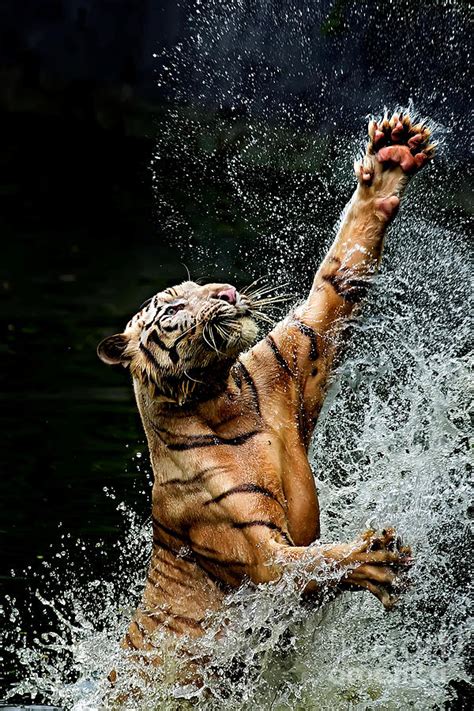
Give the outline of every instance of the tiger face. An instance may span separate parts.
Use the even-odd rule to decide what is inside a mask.
[[[200,285],[189,281],[158,293],[142,305],[141,309],[128,323],[123,333],[117,334],[104,339],[98,346],[98,355],[106,364],[120,364],[131,369],[133,377],[148,387],[154,395],[182,403],[202,386],[219,386],[219,380],[224,379],[236,358],[254,342],[258,334],[258,328],[253,311],[253,303],[250,297],[240,293],[230,284],[213,284]]]

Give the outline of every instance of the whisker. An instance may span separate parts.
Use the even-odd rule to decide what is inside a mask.
[[[185,263],[181,262],[181,264],[185,269],[187,273],[188,279],[188,281],[192,281],[192,280],[189,268],[188,267]]]
[[[214,327],[217,332],[223,339],[228,338],[230,334],[222,327],[217,324],[214,324]]]
[[[266,297],[261,299],[257,299],[251,302],[257,305],[263,305],[274,304],[290,300],[295,297],[292,295],[282,295],[280,296]]]
[[[255,280],[245,287],[240,290],[241,295],[242,294],[247,294],[249,289],[260,281],[265,278],[269,278],[265,275],[255,279]]]
[[[265,286],[259,289],[257,289],[252,292],[245,294],[250,298],[252,298],[265,295],[277,290],[278,289],[283,288],[289,285],[289,282],[273,286]]]
[[[192,377],[188,374],[186,370],[183,370],[184,374],[190,381],[201,384],[204,384],[204,381],[199,380]]]
[[[274,326],[276,322],[265,314],[258,311],[254,311],[253,315],[257,320],[261,320],[266,322],[273,326]]]
[[[234,328],[238,326],[238,321],[234,319],[226,319],[215,325],[218,325],[225,328],[229,327]]]
[[[210,324],[206,323],[204,327],[202,332],[203,338],[209,347],[213,350],[219,355],[224,355],[217,347],[214,336],[209,328]],[[212,342],[211,344],[206,338],[206,329],[208,329],[207,334],[211,340]]]
[[[203,339],[207,345],[208,345],[211,350],[215,350],[214,346],[207,340],[204,329],[202,333]]]
[[[288,282],[278,283],[280,284],[268,285],[264,285],[258,288],[256,291],[260,291],[263,292],[275,290],[279,288],[283,288],[289,285],[290,284],[289,280]]]
[[[202,321],[198,321],[182,333],[177,336],[174,340],[172,344],[172,346],[174,346],[178,340],[185,336],[186,335],[195,328],[202,323]]]

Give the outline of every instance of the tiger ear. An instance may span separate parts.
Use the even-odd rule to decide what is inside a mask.
[[[122,333],[113,335],[106,338],[100,342],[97,348],[97,356],[105,363],[111,365],[116,365],[121,364],[125,367],[130,363],[130,357],[125,354],[125,352],[129,342],[129,336]]]

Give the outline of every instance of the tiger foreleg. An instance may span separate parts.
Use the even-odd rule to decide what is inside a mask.
[[[276,578],[282,575],[285,569],[293,569],[303,594],[319,592],[330,589],[337,590],[367,590],[378,598],[387,610],[392,608],[406,584],[406,572],[413,562],[410,548],[401,544],[393,529],[387,529],[378,534],[370,530],[351,543],[341,544],[314,545],[306,547],[293,547],[277,544],[273,544],[272,569]]]
[[[322,320],[321,326],[328,328],[343,316],[349,316],[354,308],[363,297],[381,259],[384,237],[388,226],[397,213],[401,197],[410,177],[434,155],[434,145],[430,143],[430,130],[424,122],[413,125],[409,113],[396,113],[389,119],[387,115],[380,122],[371,121],[369,125],[369,140],[363,157],[354,163],[358,186],[345,211],[335,240],[317,273],[307,304],[307,310],[314,311],[317,318]]]
[[[316,274],[308,299],[295,313],[302,335],[299,363],[305,384],[304,399],[310,414],[316,413],[322,404],[325,383],[338,345],[338,336],[369,288],[380,262],[386,230],[398,211],[401,197],[410,177],[434,155],[434,144],[430,143],[430,130],[426,122],[413,123],[407,111],[369,123],[369,140],[363,157],[354,164],[358,185],[352,198],[344,212],[336,238]],[[311,353],[304,328],[313,330],[313,342],[317,343],[318,361],[307,357]]]

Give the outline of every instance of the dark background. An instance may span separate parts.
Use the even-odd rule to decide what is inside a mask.
[[[199,244],[212,253],[214,241],[228,245],[221,253],[217,276],[246,279],[245,247],[258,233],[242,219],[223,169],[254,117],[272,127],[291,121],[324,137],[325,165],[329,165],[336,135],[356,136],[367,112],[422,96],[422,110],[446,126],[455,126],[445,152],[456,163],[446,201],[439,209],[440,221],[463,220],[469,211],[463,176],[468,155],[466,141],[470,80],[467,60],[470,43],[466,3],[393,1],[390,5],[346,0],[274,3],[271,17],[260,2],[246,2],[231,33],[204,46],[196,44],[193,3],[150,0],[27,0],[17,3],[0,1],[0,330],[1,472],[0,489],[1,579],[7,591],[20,598],[31,572],[59,541],[59,525],[74,537],[115,541],[123,524],[114,501],[104,496],[103,487],[115,487],[118,499],[129,501],[147,518],[145,464],[139,472],[134,454],[146,450],[127,374],[101,365],[94,352],[101,337],[119,330],[142,301],[159,289],[186,277],[181,261],[193,262],[191,249],[178,248],[158,204],[150,167],[157,139],[169,125],[169,109],[199,112],[208,140],[219,148],[205,159],[197,143],[177,157],[172,145],[184,138],[174,134],[158,170],[161,192],[185,218]],[[258,186],[262,193],[292,181],[292,171],[273,162],[258,167],[265,177]],[[179,43],[188,57],[178,74],[158,84],[169,55]],[[326,205],[320,222],[330,227],[347,197],[334,189],[334,200]],[[303,25],[308,42],[303,53],[297,39]],[[232,13],[231,3],[221,3],[219,13]],[[227,82],[233,95],[223,100]],[[192,69],[205,66],[206,77]]]

